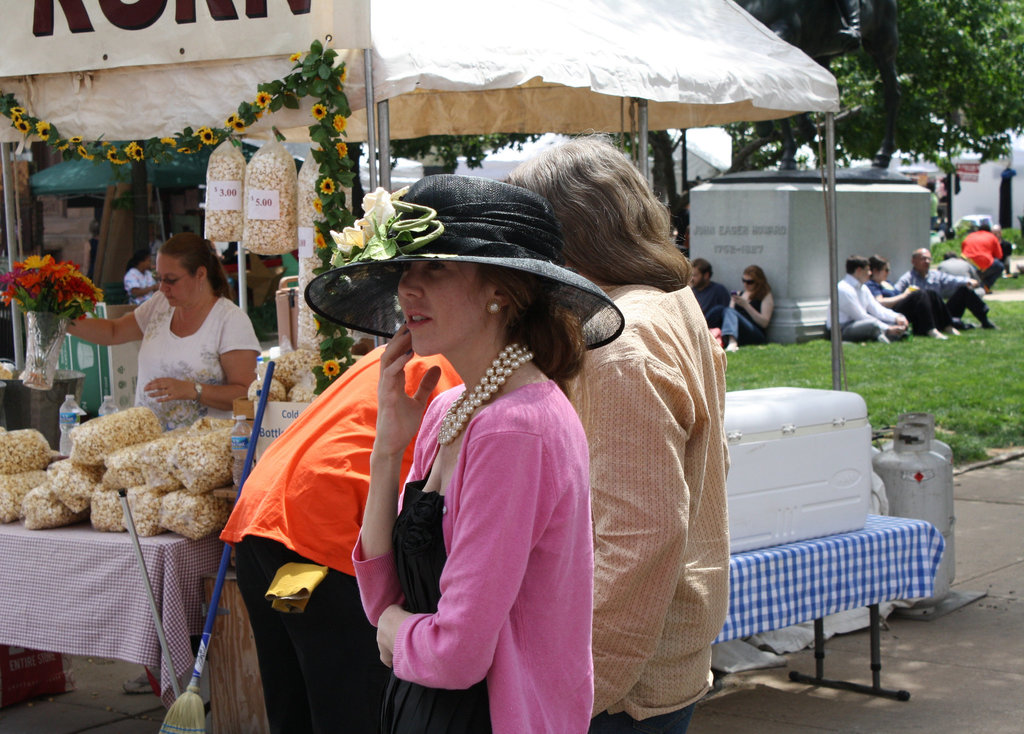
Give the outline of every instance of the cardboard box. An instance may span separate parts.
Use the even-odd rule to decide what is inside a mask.
[[[104,395],[112,395],[119,409],[134,407],[136,386],[138,377],[138,356],[141,343],[137,342],[107,347],[97,345],[68,334],[62,345],[58,365],[60,369],[78,370],[86,375],[83,385],[81,407],[92,415],[96,416]],[[97,305],[97,316],[101,318],[117,318],[133,310],[134,306],[101,304]]]
[[[279,436],[298,416],[309,404],[305,402],[288,402],[268,401],[265,407],[262,423],[256,445],[255,457],[257,461],[273,440]]]

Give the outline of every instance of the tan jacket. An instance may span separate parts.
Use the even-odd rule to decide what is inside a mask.
[[[699,307],[689,287],[669,294],[647,286],[624,286],[608,291],[627,319],[625,331],[615,342],[591,352],[573,393],[590,445],[595,555],[593,652],[595,671],[595,713],[624,711],[637,720],[675,711],[697,700],[710,688],[710,644],[720,631],[727,611],[729,550],[726,499],[727,449],[723,425],[726,355],[712,340]]]

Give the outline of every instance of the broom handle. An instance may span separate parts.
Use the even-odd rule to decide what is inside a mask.
[[[144,582],[156,628],[157,634],[165,664],[171,674],[173,691],[176,698],[180,695],[180,686],[167,643],[161,616],[156,604],[155,597],[137,533],[131,509],[126,496],[126,490],[122,488],[118,492],[128,530],[134,545],[135,553]]]
[[[232,545],[225,543],[199,647],[193,672],[188,688],[197,692],[205,663],[206,656],[214,622],[219,606],[219,600],[230,561]],[[240,477],[238,497],[239,497],[252,465],[257,441],[269,392],[268,387],[276,364],[271,360],[267,365],[262,387],[259,393],[258,400],[244,466]]]

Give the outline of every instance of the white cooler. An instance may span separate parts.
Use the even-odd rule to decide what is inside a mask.
[[[730,465],[727,486],[731,552],[736,552],[862,529],[869,509],[872,482],[871,433],[865,401],[853,392],[780,387],[728,392],[725,403],[725,428],[729,445]]]

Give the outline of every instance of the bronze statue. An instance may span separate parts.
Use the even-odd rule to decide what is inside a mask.
[[[881,146],[872,163],[873,167],[887,168],[895,149],[895,125],[900,96],[895,64],[898,42],[896,0],[737,0],[739,5],[787,42],[797,47],[826,68],[832,58],[851,52],[862,46],[874,60],[882,79],[886,114],[885,132]],[[795,168],[795,145],[788,119],[782,122],[783,154],[780,168],[790,170]]]

